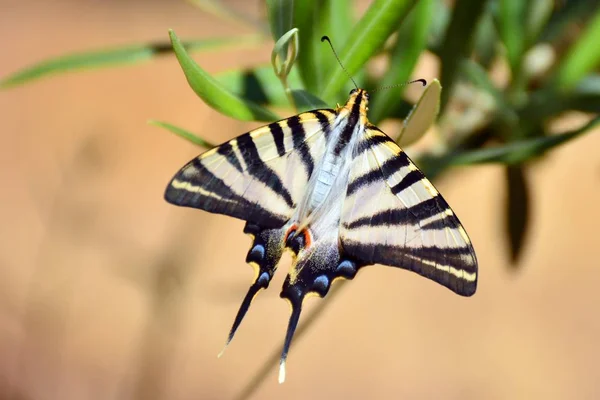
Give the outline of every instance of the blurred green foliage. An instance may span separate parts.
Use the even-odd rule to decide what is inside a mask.
[[[427,78],[414,69],[421,57],[428,56],[440,64],[441,106],[439,86],[420,102],[428,104],[418,119],[430,123],[440,107],[437,142],[415,160],[431,179],[451,166],[485,163],[506,164],[506,229],[512,257],[517,260],[526,237],[530,192],[527,174],[528,164],[545,153],[590,131],[599,124],[600,96],[600,2],[584,0],[454,0],[373,0],[362,15],[356,15],[354,2],[343,0],[266,0],[264,21],[253,19],[217,0],[187,0],[217,17],[243,23],[256,29],[257,35],[180,41],[173,31],[169,32],[171,43],[148,44],[80,53],[42,62],[0,79],[0,89],[25,84],[48,75],[80,69],[145,61],[166,53],[175,53],[190,85],[204,102],[219,112],[237,119],[269,121],[278,118],[272,109],[290,108],[290,113],[343,103],[352,84],[345,72],[339,67],[329,47],[319,40],[324,34],[330,37],[344,66],[360,86],[369,90],[403,83],[411,78]],[[271,67],[266,64],[247,69],[209,75],[189,56],[188,52],[261,43],[275,41]],[[406,86],[398,86],[371,96],[370,115],[374,123],[406,116],[412,107],[402,96]],[[568,132],[550,134],[549,123],[569,110],[593,114],[589,122]],[[165,122],[152,122],[202,146],[212,146],[198,136]],[[420,125],[410,137],[410,142],[417,140],[426,130]],[[241,396],[249,395],[261,380],[259,375]]]

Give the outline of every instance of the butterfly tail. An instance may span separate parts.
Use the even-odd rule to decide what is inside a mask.
[[[232,340],[238,328],[246,314],[253,300],[261,289],[267,289],[275,272],[282,253],[282,243],[286,228],[266,229],[251,223],[247,223],[243,231],[249,235],[254,239],[252,245],[247,255],[246,262],[254,268],[255,272],[255,278],[246,295],[238,311],[224,347],[219,356],[220,358],[227,347]]]
[[[279,383],[283,383],[285,381],[286,371],[286,362],[287,358],[294,334],[296,330],[299,320],[302,308],[302,303],[303,297],[298,297],[290,300],[289,298],[292,310],[289,321],[284,344],[280,360],[279,379]]]

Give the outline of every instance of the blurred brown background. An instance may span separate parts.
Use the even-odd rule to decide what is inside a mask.
[[[202,134],[218,143],[256,126],[231,120],[206,107],[190,90],[175,59],[168,56],[147,64],[58,76],[0,92],[1,141],[0,154],[0,399],[229,399],[238,394],[272,351],[279,351],[287,323],[289,308],[278,296],[284,272],[258,297],[223,359],[216,359],[253,273],[244,261],[249,241],[242,232],[243,222],[169,205],[162,200],[163,189],[173,173],[200,149],[145,122],[150,118],[168,121]],[[519,269],[510,268],[503,226],[503,171],[495,166],[454,170],[436,184],[468,229],[480,261],[480,287],[475,297],[464,299],[419,276],[392,268],[367,267],[332,303],[310,331],[295,343],[288,362],[288,382],[279,386],[275,370],[253,398],[504,399],[600,399],[600,311],[600,268],[597,255],[600,194],[600,131],[562,147],[530,169],[533,190],[531,231]],[[245,32],[243,27],[213,19],[182,1],[64,0],[58,1],[0,0],[0,77],[50,56],[114,45],[167,39],[167,28],[174,28],[181,38],[221,36]],[[196,59],[211,72],[269,61],[269,45],[262,48],[197,54]],[[576,114],[561,121],[557,129],[571,129],[583,121]],[[240,2],[236,5],[260,17],[258,2]],[[305,317],[319,300],[310,300]],[[287,270],[289,257],[279,269]]]

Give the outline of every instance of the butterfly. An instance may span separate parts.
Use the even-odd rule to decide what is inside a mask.
[[[167,186],[165,198],[169,203],[226,215],[246,221],[244,232],[251,236],[253,242],[245,260],[254,268],[254,279],[239,309],[228,337],[226,347],[233,338],[252,301],[259,291],[268,287],[284,250],[292,251],[292,264],[279,295],[290,302],[291,312],[280,362],[279,381],[284,382],[286,358],[301,314],[303,300],[310,295],[325,296],[336,279],[352,279],[360,268],[377,263],[410,270],[439,283],[462,296],[474,295],[477,284],[477,260],[469,237],[455,214],[441,195],[398,145],[367,119],[369,95],[364,89],[352,89],[345,105],[332,109],[317,109],[269,124],[241,135],[196,157],[179,170]]]

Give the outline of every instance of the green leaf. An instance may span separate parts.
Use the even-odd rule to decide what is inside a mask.
[[[353,6],[346,0],[327,0],[324,5],[323,9],[324,27],[327,30],[324,34],[340,43],[345,43],[349,36],[354,25],[353,12]],[[331,65],[335,65],[335,61],[331,59]],[[319,39],[319,45],[323,46]]]
[[[188,131],[166,122],[159,121],[153,120],[149,120],[148,124],[163,128],[191,142],[196,145],[201,146],[207,149],[210,149],[216,146],[211,143]]]
[[[375,53],[381,49],[388,38],[398,27],[416,2],[416,0],[375,0],[369,7],[365,14],[358,22],[343,46],[339,52],[341,62],[351,76],[358,72],[361,68]],[[336,101],[335,97],[349,80],[348,76],[341,68],[334,69],[322,93],[322,97],[327,101]]]
[[[329,35],[333,43],[340,44],[344,43],[353,25],[350,6],[346,0],[303,0],[294,2],[294,26],[299,29],[299,52],[298,63],[299,71],[306,89],[312,93],[321,93],[326,80],[330,76],[333,69],[338,68],[337,63],[329,47],[320,42],[320,38],[324,35]]]
[[[304,90],[299,89],[297,90],[291,90],[291,95],[293,96],[295,104],[297,105],[298,112],[301,112],[325,108],[329,108],[327,104],[321,99]]]
[[[434,0],[435,11],[432,15],[431,27],[430,28],[428,45],[430,50],[436,55],[439,53],[450,19],[450,8],[444,0]]]
[[[188,82],[195,93],[211,107],[225,115],[241,120],[250,120],[271,121],[279,119],[276,114],[258,104],[242,98],[229,91],[191,59],[185,50],[182,44],[174,32],[170,29],[169,33],[176,55]]]
[[[476,87],[486,92],[492,96],[498,104],[507,107],[502,91],[495,86],[495,84],[491,81],[487,71],[475,61],[468,59],[462,61],[460,66],[465,78]]]
[[[444,109],[452,92],[462,59],[469,57],[476,28],[479,20],[485,8],[486,1],[474,0],[457,0],[454,6],[450,22],[446,30],[445,39],[439,50],[442,68],[440,81],[444,84],[444,91],[442,94],[441,108]]]
[[[495,163],[516,164],[524,162],[534,157],[541,155],[555,147],[574,139],[589,131],[596,126],[600,125],[600,117],[598,116],[577,130],[565,133],[516,141],[505,145],[488,148],[447,156],[451,165],[465,165],[485,163]]]
[[[222,20],[237,23],[243,23],[254,27],[263,33],[268,34],[268,27],[261,21],[250,16],[250,14],[238,10],[238,8],[232,5],[228,6],[226,2],[218,0],[187,0],[187,2],[195,6],[201,10],[214,16]]]
[[[556,85],[563,90],[567,90],[572,88],[589,73],[600,66],[600,54],[598,40],[600,36],[600,6],[592,19],[591,19],[578,39],[563,59],[558,69],[556,80]]]
[[[524,165],[511,165],[506,167],[505,171],[506,175],[506,187],[507,195],[505,203],[506,221],[505,227],[508,237],[512,264],[515,266],[523,250],[529,224],[530,206],[530,188],[525,171]]]
[[[286,79],[290,72],[295,62],[299,45],[298,44],[298,28],[293,28],[278,39],[273,48],[271,57],[271,61],[275,74],[281,79]],[[289,46],[290,42],[292,46]]]
[[[596,113],[600,110],[600,75],[590,75],[579,81],[577,85],[567,93],[558,93],[555,88],[548,87],[544,87],[530,94],[530,100],[526,107],[519,111],[520,119],[536,123],[566,111],[573,110]]]
[[[293,22],[293,1],[289,0],[266,0],[269,23],[270,21],[271,33],[275,42],[278,42],[280,38],[290,31],[294,27]],[[283,59],[286,57],[288,51],[287,46],[288,44],[286,40],[277,50],[280,58]]]
[[[227,89],[241,97],[259,104],[270,105],[278,107],[289,107],[289,102],[285,92],[281,85],[279,78],[273,72],[273,68],[269,65],[247,70],[230,70],[215,75],[215,78]],[[293,67],[288,76],[288,85],[293,88],[301,87],[302,83],[297,68]]]
[[[299,48],[298,65],[300,74],[305,88],[314,93],[319,93],[320,82],[323,72],[324,64],[319,63],[322,50],[319,39],[322,34],[319,7],[317,0],[294,1],[294,26],[299,29]]]
[[[482,16],[476,28],[475,36],[474,49],[478,63],[487,68],[495,59],[498,39],[497,30],[494,24],[492,13],[486,11]]]
[[[419,58],[427,43],[428,34],[434,12],[433,8],[435,4],[434,0],[421,0],[412,10],[398,31],[397,40],[391,58],[389,67],[380,83],[382,87],[390,86],[408,81]],[[376,124],[388,116],[400,103],[405,87],[404,85],[378,92],[373,98],[370,108],[370,119]]]
[[[174,52],[170,43],[146,43],[148,44],[133,45],[101,50],[82,52],[50,59],[33,65],[6,77],[0,80],[0,89],[21,84],[53,74],[89,69],[138,63],[150,60],[160,55]],[[238,37],[209,39],[182,42],[183,47],[189,51],[207,50],[236,45],[249,45],[260,43],[260,37],[255,35]]]
[[[499,18],[498,23],[499,35],[505,47],[509,64],[513,73],[513,77],[520,72],[521,61],[525,50],[525,22],[527,2],[520,0],[499,0]]]
[[[479,89],[489,94],[494,100],[498,116],[504,120],[506,124],[512,126],[518,122],[518,116],[512,108],[505,98],[504,93],[491,81],[487,71],[476,62],[468,59],[465,59],[461,64],[460,68],[466,79]]]
[[[560,3],[553,2],[555,6],[548,22],[544,27],[539,39],[540,42],[550,42],[561,41],[566,32],[571,26],[578,25],[583,25],[598,9],[598,5],[597,1],[564,1]]]
[[[422,95],[410,114],[406,117],[400,134],[396,141],[402,147],[407,146],[419,140],[427,131],[431,127],[435,121],[439,112],[441,93],[441,83],[435,78],[424,91]]]
[[[554,4],[554,0],[537,0],[529,2],[526,18],[525,29],[525,38],[528,48],[532,46],[536,43],[552,14]]]
[[[297,112],[298,108],[288,83],[288,76],[292,69],[296,60],[299,45],[297,28],[293,28],[282,36],[276,42],[271,55],[271,62],[275,74],[279,79],[283,89],[288,98],[289,102]]]

